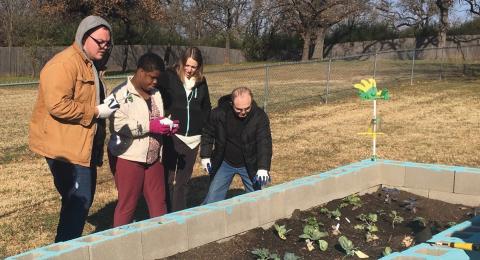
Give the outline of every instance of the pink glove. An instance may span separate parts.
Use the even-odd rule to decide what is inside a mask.
[[[170,132],[170,126],[166,124],[163,124],[159,121],[164,118],[162,117],[158,117],[160,118],[155,118],[151,120],[150,119],[149,125],[150,129],[150,133],[159,134],[169,134]]]

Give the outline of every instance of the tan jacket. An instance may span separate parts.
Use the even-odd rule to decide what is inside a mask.
[[[31,150],[43,156],[85,166],[90,166],[93,141],[96,129],[94,114],[97,103],[96,96],[97,87],[95,83],[94,69],[91,61],[85,56],[76,43],[56,55],[45,65],[40,74],[40,81],[38,95],[30,123],[29,138],[29,146]]]
[[[109,151],[114,155],[123,159],[140,162],[146,162],[146,158],[149,146],[149,112],[147,104],[143,98],[137,92],[131,82],[131,77],[128,77],[127,81],[119,85],[112,92],[121,106],[110,118],[110,129],[111,135],[108,147]],[[155,89],[151,96],[158,108],[161,116],[164,116],[163,102],[159,91]],[[161,158],[161,153],[162,149],[159,150],[159,158]]]

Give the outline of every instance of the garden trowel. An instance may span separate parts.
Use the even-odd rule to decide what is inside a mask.
[[[469,243],[463,242],[444,242],[440,241],[432,242],[427,241],[426,243],[431,244],[429,245],[445,246],[447,247],[459,249],[471,251],[480,251],[480,244]]]

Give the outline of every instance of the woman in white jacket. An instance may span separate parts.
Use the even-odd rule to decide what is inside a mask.
[[[114,215],[114,227],[127,224],[132,221],[138,200],[143,193],[148,206],[150,218],[166,214],[166,203],[164,170],[161,161],[163,143],[161,135],[167,135],[174,134],[178,127],[178,122],[174,122],[164,116],[163,104],[160,92],[156,89],[158,79],[165,70],[163,60],[157,55],[153,53],[148,53],[140,57],[134,77],[128,77],[127,81],[119,85],[112,91],[121,107],[110,117],[110,128],[111,136],[108,147],[109,161],[118,192],[118,201]]]

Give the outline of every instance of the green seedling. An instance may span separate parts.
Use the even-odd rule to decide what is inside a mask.
[[[364,222],[364,229],[371,233],[376,232],[378,231],[378,227],[374,224],[377,222],[378,218],[377,214],[373,213],[368,213],[370,214],[366,215],[362,213],[363,214],[358,215],[357,218],[358,219]],[[356,224],[355,228],[358,229],[360,228]]]
[[[457,224],[456,222],[452,221],[450,222],[448,222],[447,225],[449,227],[451,227]]]
[[[413,222],[419,223],[417,224],[422,227],[426,227],[427,226],[427,222],[425,218],[421,217],[415,217],[413,220]]]
[[[326,251],[328,248],[328,242],[324,240],[319,240],[318,242],[320,250],[322,251]]]
[[[327,232],[322,232],[317,228],[316,228],[313,226],[309,225],[305,225],[303,231],[303,235],[302,233],[299,237],[303,239],[308,239],[314,241],[320,240],[321,238],[329,236]]]
[[[353,194],[343,198],[342,202],[339,207],[341,208],[346,207],[350,205],[353,205],[352,210],[354,210],[361,207],[362,205],[362,203],[360,197],[359,198],[358,194]]]
[[[359,230],[364,230],[365,229],[365,225],[363,224],[356,224],[354,227],[354,229]]]
[[[280,260],[280,256],[279,258],[277,254],[271,254],[269,250],[265,248],[259,248],[261,249],[256,248],[250,252],[254,255],[255,255],[257,260]]]
[[[308,225],[312,226],[317,229],[320,229],[320,226],[323,226],[324,224],[320,222],[317,222],[316,218],[313,216],[311,216],[304,220],[306,223],[306,225]]]
[[[339,243],[342,248],[345,252],[347,256],[353,256],[355,253],[356,248],[354,247],[353,242],[346,237],[344,236],[340,236],[338,240]]]
[[[339,209],[338,208],[332,211],[331,211],[326,208],[321,208],[320,211],[322,213],[326,215],[327,215],[328,218],[333,218],[338,220],[341,216],[341,213]]]
[[[386,256],[391,254],[392,253],[392,249],[391,248],[387,246],[387,248],[386,246],[382,253],[383,256]]]
[[[278,236],[283,240],[286,240],[286,235],[290,230],[291,232],[291,229],[289,230],[286,229],[285,225],[280,226],[276,224],[274,224],[274,227],[277,232]]]
[[[283,260],[298,260],[303,258],[300,257],[295,255],[294,253],[286,252],[283,258]]]
[[[389,216],[391,219],[392,223],[392,227],[393,229],[395,228],[395,224],[397,223],[399,224],[403,222],[404,220],[404,218],[398,215],[396,211],[394,210],[392,210],[389,215]]]

